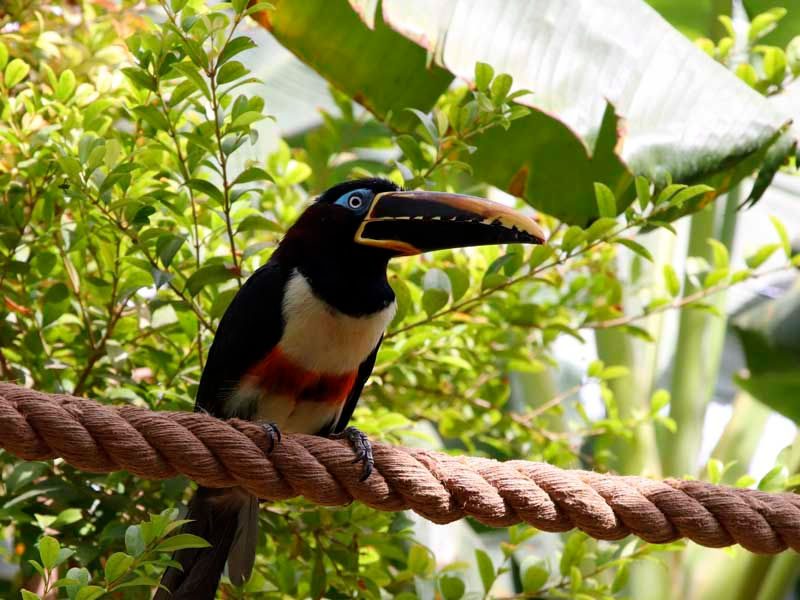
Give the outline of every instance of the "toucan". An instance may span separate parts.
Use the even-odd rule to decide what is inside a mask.
[[[195,409],[220,418],[239,418],[261,422],[272,443],[280,443],[280,432],[296,432],[348,439],[363,467],[363,478],[368,477],[373,467],[372,450],[366,435],[348,424],[366,382],[374,366],[378,349],[396,310],[395,296],[386,276],[390,259],[441,249],[507,243],[544,243],[544,234],[534,220],[502,204],[479,198],[444,192],[406,191],[384,178],[344,181],[321,194],[287,231],[268,261],[251,275],[232,300],[219,324],[200,379]],[[230,581],[239,586],[249,579],[254,563],[258,526],[258,499],[239,489],[215,489],[199,487],[189,504],[184,531],[208,540],[210,548],[179,550],[174,557],[183,569],[167,568],[156,600],[213,600],[226,562]]]

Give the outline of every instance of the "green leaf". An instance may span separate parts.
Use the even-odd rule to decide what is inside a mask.
[[[265,230],[280,233],[283,233],[283,228],[277,223],[259,214],[254,214],[246,217],[241,221],[237,228],[236,232],[247,231]]]
[[[758,75],[754,67],[748,63],[740,63],[735,70],[735,74],[743,81],[753,88],[756,87],[758,80]]]
[[[663,204],[667,202],[676,194],[680,191],[688,188],[685,184],[673,184],[671,183],[662,189],[658,195],[655,200],[655,204],[659,205]]]
[[[78,590],[75,596],[74,600],[95,600],[101,597],[106,593],[105,589],[98,586],[90,585]]]
[[[780,86],[785,78],[787,65],[787,60],[784,51],[780,48],[769,46],[757,46],[754,50],[763,55],[762,66],[765,76],[764,80],[767,85],[771,85]]]
[[[108,583],[114,582],[125,574],[133,563],[134,557],[121,552],[116,552],[107,559],[105,567],[105,578]]]
[[[155,78],[148,72],[138,67],[126,67],[121,70],[125,76],[140,89],[144,89],[155,92],[158,88]]]
[[[171,7],[173,12],[176,13],[180,12],[186,4],[188,0],[170,0],[170,5]]]
[[[444,269],[450,281],[450,287],[452,298],[454,302],[458,301],[468,291],[470,282],[469,273],[468,269],[457,267],[451,267]]]
[[[713,270],[707,274],[703,281],[703,287],[707,289],[712,287],[724,281],[729,275],[729,269],[726,267]]]
[[[784,465],[777,465],[770,470],[758,483],[758,489],[762,491],[771,492],[776,492],[783,491],[785,487],[785,483],[789,475],[787,467]]]
[[[22,81],[28,74],[30,70],[30,66],[24,61],[18,58],[15,58],[9,62],[5,69],[5,86],[10,89]]]
[[[770,219],[780,239],[786,258],[791,260],[792,256],[792,249],[790,239],[783,223],[774,216],[770,216]]]
[[[665,264],[663,269],[665,284],[665,286],[668,292],[673,298],[679,295],[680,291],[680,283],[674,268],[669,264]]]
[[[270,175],[263,169],[256,167],[249,167],[240,173],[234,181],[232,185],[236,185],[258,181],[268,181],[272,179]]]
[[[616,200],[613,193],[609,187],[602,183],[594,182],[594,188],[599,214],[601,217],[612,218],[616,216]]]
[[[416,138],[406,134],[396,136],[395,141],[402,151],[404,155],[411,163],[414,168],[421,169],[425,167],[429,162],[425,157]]]
[[[713,58],[714,57],[715,49],[716,48],[714,42],[708,38],[702,37],[694,40],[695,45],[696,45],[708,55]]]
[[[626,247],[635,253],[648,261],[653,262],[653,258],[651,253],[643,246],[639,243],[633,240],[625,238],[616,238],[612,242],[620,244]]]
[[[23,589],[22,588],[21,592],[23,600],[40,600],[40,597],[36,594],[30,591]]]
[[[786,59],[793,76],[797,77],[800,73],[800,36],[796,36],[791,40],[786,49]]]
[[[255,2],[251,4],[245,13],[245,15],[251,15],[256,13],[270,10],[274,10],[274,5],[268,2],[263,1],[261,2]]]
[[[543,565],[542,561],[535,557],[527,557],[522,563],[520,567],[522,588],[524,592],[532,595],[539,591],[547,582],[549,578],[549,571]]]
[[[72,96],[76,86],[76,78],[72,70],[68,69],[62,72],[55,90],[55,96],[59,101],[64,102]]]
[[[546,245],[542,245],[540,246],[536,246],[532,251],[529,261],[529,265],[533,268],[539,267],[541,265],[547,260],[555,254],[555,250],[552,246]]]
[[[484,550],[476,549],[475,554],[476,560],[484,591],[488,595],[493,585],[497,575],[496,574],[494,566],[490,557]]]
[[[787,11],[784,7],[775,7],[754,17],[751,21],[748,33],[748,41],[752,43],[768,34],[776,27],[778,22],[786,15]]]
[[[44,294],[43,301],[46,304],[56,304],[66,299],[69,295],[69,289],[64,283],[58,282],[48,288],[46,293]]]
[[[760,248],[753,254],[746,258],[746,263],[749,268],[754,269],[758,268],[760,266],[772,256],[776,250],[782,247],[782,244],[768,244]]]
[[[232,60],[227,62],[217,71],[216,79],[217,85],[222,85],[236,80],[248,75],[249,72],[241,62]]]
[[[309,165],[300,161],[290,160],[285,173],[278,179],[279,184],[287,187],[301,183],[310,177],[312,172]]]
[[[578,565],[582,559],[585,553],[585,548],[586,536],[582,533],[572,533],[569,536],[563,550],[559,568],[561,574],[565,577],[571,573],[572,567]]]
[[[446,306],[449,300],[449,294],[445,291],[438,289],[428,289],[424,291],[422,298],[422,304],[423,308],[428,315],[431,316]]]
[[[77,508],[69,508],[60,512],[52,525],[54,527],[58,527],[75,523],[83,519],[83,514],[81,510]],[[61,549],[71,551],[69,549]]]
[[[247,8],[248,4],[248,0],[231,0],[231,4],[233,8],[236,13],[241,13]]]
[[[218,318],[222,316],[232,301],[239,289],[231,289],[229,290],[225,290],[219,293],[212,304],[209,314],[213,318]]]
[[[507,74],[503,73],[496,76],[491,85],[491,97],[495,105],[500,105],[505,101],[511,89],[513,81],[512,77]]]
[[[650,400],[650,410],[652,414],[656,414],[670,403],[671,399],[671,395],[667,390],[659,389],[654,392]]]
[[[451,575],[442,575],[439,579],[439,587],[444,600],[459,600],[464,596],[466,589],[464,581],[459,577]]]
[[[614,218],[600,218],[595,221],[592,224],[585,232],[587,241],[591,242],[601,238],[617,226],[617,220]]]
[[[53,537],[45,535],[40,538],[37,545],[38,545],[39,553],[43,567],[47,570],[53,569],[57,564],[59,553],[61,548],[59,542]]]
[[[221,206],[224,202],[223,192],[210,182],[206,180],[193,178],[188,181],[187,184],[191,189],[200,193],[204,194]]]
[[[429,550],[423,546],[416,544],[410,547],[408,558],[407,567],[414,574],[423,577],[429,576],[435,570],[435,562]]]
[[[194,64],[189,64],[184,62],[174,65],[174,69],[185,76],[189,82],[209,100],[211,99],[211,94],[205,79]]]
[[[722,462],[715,458],[710,458],[707,465],[708,481],[713,484],[720,484],[724,470],[724,466]]]
[[[430,114],[427,114],[417,109],[409,108],[408,111],[414,114],[423,126],[423,129],[427,135],[426,136],[426,140],[433,145],[437,145],[439,139],[438,128],[434,122]]]
[[[707,185],[701,185],[703,184],[686,187],[673,195],[669,202],[669,206],[676,206],[680,208],[688,201],[700,195],[709,193],[714,191],[714,188]]]
[[[146,545],[142,535],[141,527],[138,525],[131,525],[126,529],[125,536],[125,546],[127,553],[135,557],[137,557],[144,553]]]
[[[156,551],[165,552],[172,552],[183,549],[194,548],[205,548],[210,547],[210,544],[202,538],[193,534],[179,533],[164,540],[156,547]]]
[[[494,70],[489,64],[481,62],[477,62],[475,66],[475,84],[478,90],[485,92],[487,91],[494,75]]]
[[[312,598],[322,598],[327,588],[327,580],[325,567],[323,559],[322,550],[315,553],[310,578],[310,594]]]
[[[652,200],[651,190],[650,192],[651,185],[650,181],[646,178],[640,175],[635,177],[635,185],[637,197],[641,208],[643,210],[649,205]]]
[[[159,236],[156,246],[156,252],[165,267],[168,267],[171,263],[175,255],[178,251],[185,241],[185,238],[175,234],[169,233]]]
[[[237,116],[232,122],[230,126],[231,131],[238,129],[249,127],[250,125],[266,118],[266,116],[259,112],[255,111],[248,111]]]
[[[714,267],[718,269],[728,268],[729,264],[729,253],[727,247],[716,239],[710,238],[706,241],[712,248]]]
[[[138,106],[133,109],[133,112],[140,118],[152,126],[155,130],[165,131],[169,131],[169,123],[163,113],[153,106],[148,105],[144,106]]]
[[[219,56],[218,65],[222,65],[233,57],[242,52],[257,47],[256,43],[248,36],[239,36],[234,38],[226,44]]]
[[[598,377],[602,380],[611,380],[620,378],[625,377],[629,375],[629,370],[626,366],[617,365],[613,366],[606,367],[599,373]]]
[[[630,573],[629,563],[622,564],[615,574],[614,577],[611,588],[612,594],[619,594],[628,584]]]
[[[223,282],[235,277],[235,273],[232,270],[221,264],[210,264],[202,267],[192,274],[186,282],[186,289],[192,296],[196,295],[206,286]]]
[[[115,590],[132,587],[138,587],[140,586],[153,588],[159,585],[159,580],[157,579],[143,576],[139,576],[120,584],[114,586]]]
[[[585,242],[586,234],[582,228],[576,225],[573,225],[567,229],[562,239],[561,248],[563,252],[569,253],[576,248]]]
[[[7,47],[4,43],[0,41],[0,72],[6,67],[8,60],[9,55]]]

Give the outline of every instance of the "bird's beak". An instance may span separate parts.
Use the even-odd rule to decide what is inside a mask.
[[[376,195],[355,236],[355,241],[360,244],[389,249],[404,255],[412,255],[434,250],[507,243],[525,243],[542,244],[545,240],[543,232],[533,219],[501,204],[477,197],[449,193],[418,191],[382,192]]]

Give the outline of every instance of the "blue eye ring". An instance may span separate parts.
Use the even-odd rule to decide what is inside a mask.
[[[363,205],[364,202],[360,195],[361,194],[354,193],[348,198],[347,203],[349,208],[356,210],[360,209]]]
[[[371,191],[364,189],[359,189],[347,193],[340,197],[334,204],[341,206],[358,213],[362,212],[368,208],[372,195]]]

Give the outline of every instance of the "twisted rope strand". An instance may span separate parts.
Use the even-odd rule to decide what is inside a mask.
[[[374,443],[375,471],[365,482],[360,482],[361,466],[353,463],[353,452],[346,442],[299,434],[284,435],[271,454],[267,454],[268,440],[260,425],[240,420],[223,421],[200,413],[156,412],[132,406],[114,407],[70,396],[47,394],[0,382],[0,447],[26,460],[46,460],[59,457],[82,470],[100,473],[124,470],[147,479],[165,479],[182,474],[208,487],[240,487],[265,500],[283,500],[301,495],[322,506],[342,506],[356,500],[381,511],[413,510],[433,522],[445,523],[469,516],[487,525],[501,527],[523,521],[543,531],[561,532],[577,528],[598,539],[617,540],[632,534],[652,543],[665,543],[684,537],[704,546],[721,547],[737,543],[754,553],[773,554],[789,548],[800,551],[800,496],[671,479],[663,481],[574,470],[562,470],[547,464],[515,460],[506,462],[474,457],[455,457],[437,452]]]

